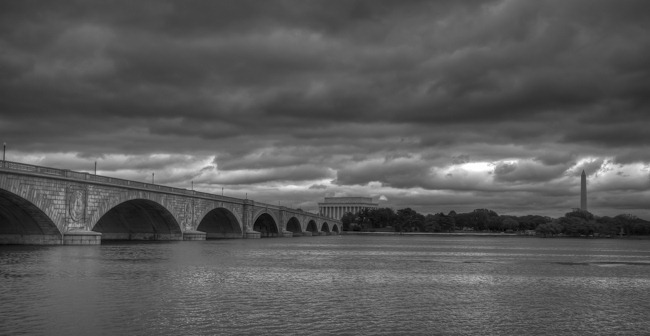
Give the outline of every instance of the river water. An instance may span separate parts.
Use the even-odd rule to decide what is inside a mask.
[[[323,236],[314,237],[106,244],[99,246],[0,246],[0,335],[396,335],[637,335],[650,333],[650,241],[618,240],[411,236]]]

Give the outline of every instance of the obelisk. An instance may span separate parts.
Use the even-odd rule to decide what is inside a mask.
[[[583,169],[581,176],[581,207],[580,205],[581,210],[586,211],[587,211],[587,195],[586,176],[585,172]]]

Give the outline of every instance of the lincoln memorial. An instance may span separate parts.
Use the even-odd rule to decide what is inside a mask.
[[[323,216],[336,219],[340,219],[343,215],[349,212],[356,213],[366,208],[373,209],[378,208],[378,203],[373,203],[371,197],[325,197],[323,203],[318,203],[320,216]]]

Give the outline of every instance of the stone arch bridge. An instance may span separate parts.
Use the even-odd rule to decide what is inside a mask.
[[[295,209],[256,202],[249,199],[242,199],[165,186],[65,170],[6,161],[2,161],[0,167],[0,244],[56,244],[87,245],[98,244],[103,240],[200,240],[218,238],[247,238],[328,235],[338,234],[341,228],[340,221]]]

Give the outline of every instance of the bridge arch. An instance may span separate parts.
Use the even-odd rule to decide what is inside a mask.
[[[314,221],[313,219],[309,221],[307,225],[306,231],[308,231],[312,233],[312,235],[318,235],[318,229],[315,219]]]
[[[336,232],[337,234],[339,233],[339,229],[337,224],[333,224],[332,228],[332,232]]]
[[[243,233],[241,224],[233,213],[226,208],[218,207],[208,212],[202,219],[197,227],[197,231],[206,232],[206,239],[231,238],[242,238]]]
[[[107,240],[182,240],[182,231],[176,219],[168,209],[159,203],[149,199],[135,198],[136,199],[127,200],[112,207],[101,216],[92,229],[94,231],[102,233],[102,241]]]
[[[286,230],[292,232],[294,237],[303,235],[302,234],[303,230],[302,231],[302,226],[299,220],[294,216],[293,216],[287,221],[286,226]]]
[[[253,225],[253,230],[261,233],[261,237],[278,237],[280,234],[277,222],[274,217],[270,214],[266,212],[261,212],[256,218]]]
[[[330,233],[330,231],[329,224],[327,222],[323,222],[321,228],[321,232]]]
[[[62,244],[62,234],[52,219],[43,211],[37,206],[28,200],[7,190],[0,189],[0,244]]]

